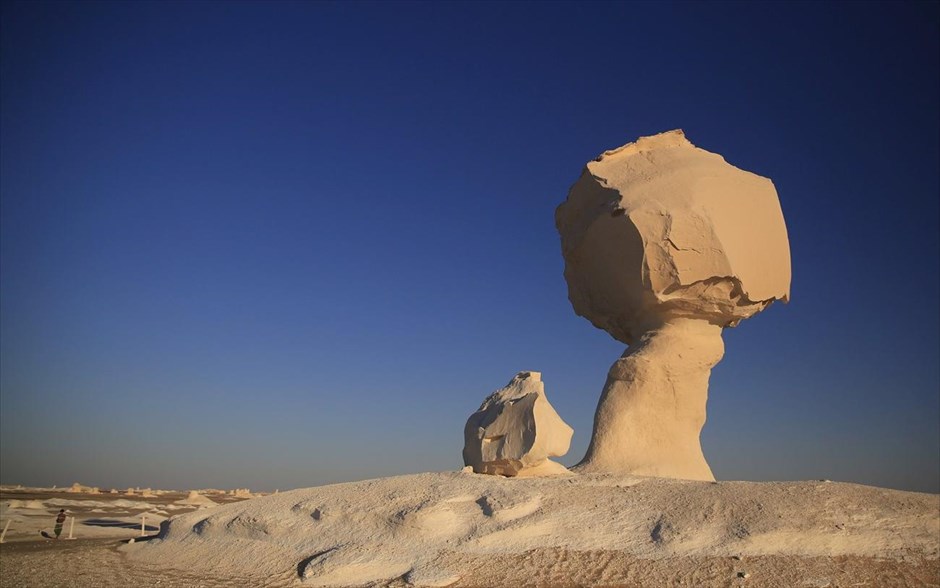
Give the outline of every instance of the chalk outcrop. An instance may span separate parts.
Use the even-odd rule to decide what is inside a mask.
[[[568,473],[565,467],[548,459],[552,456],[561,456],[568,452],[573,431],[558,415],[545,396],[540,372],[519,372],[507,386],[488,396],[477,411],[471,415],[465,426],[464,463],[478,473],[512,476],[537,476]]]
[[[722,328],[732,327],[778,300],[789,300],[790,260],[788,236],[777,195],[771,180],[729,165],[721,156],[693,146],[679,130],[641,139],[603,154],[588,165],[556,213],[556,225],[560,233],[570,300],[576,312],[630,347],[611,368],[596,413],[591,445],[578,469],[706,480],[714,479],[701,451],[699,436],[704,423],[709,371],[723,357]]]
[[[812,482],[700,482],[604,474],[519,479],[442,471],[295,490],[174,516],[161,529],[159,538],[118,548],[132,561],[155,567],[171,566],[211,577],[209,584],[255,586],[269,585],[320,586],[614,586],[784,586],[867,585],[929,585],[936,582],[940,531],[939,496],[842,483]],[[905,574],[869,573],[855,581],[845,570],[857,556],[896,562],[894,570],[917,570],[926,581]],[[644,576],[651,561],[666,567],[662,575]],[[735,576],[741,569],[757,573],[746,585]],[[780,567],[759,568],[760,563],[782,555]],[[783,566],[793,570],[791,576],[779,576]]]
[[[173,504],[191,506],[196,506],[202,508],[208,508],[217,506],[217,503],[210,498],[201,494],[194,490],[190,490],[186,498],[175,501]]]

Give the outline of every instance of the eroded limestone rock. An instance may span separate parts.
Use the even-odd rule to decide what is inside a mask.
[[[722,157],[693,146],[679,130],[641,139],[603,154],[588,165],[556,213],[556,225],[560,233],[570,300],[576,312],[630,347],[612,367],[597,410],[591,444],[578,469],[696,479],[714,479],[701,451],[699,436],[705,421],[708,375],[724,353],[720,331],[767,308],[773,301],[789,299],[790,273],[789,242],[779,201],[771,180],[729,165]]]
[[[545,396],[540,372],[519,372],[506,387],[491,394],[468,420],[465,427],[464,463],[478,473],[512,476],[542,476],[568,472],[565,467],[547,458],[551,456],[563,456],[568,450],[573,431],[558,415]]]

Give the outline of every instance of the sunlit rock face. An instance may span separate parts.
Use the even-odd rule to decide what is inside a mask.
[[[556,213],[556,225],[560,233],[570,300],[576,312],[630,347],[611,369],[597,410],[591,445],[579,468],[586,471],[608,471],[696,479],[714,479],[700,449],[699,436],[704,423],[709,371],[723,356],[721,330],[758,313],[776,300],[789,300],[790,258],[786,227],[776,192],[771,180],[731,166],[719,155],[697,148],[678,130],[647,137],[605,153],[587,166]]]
[[[472,467],[474,472],[507,476],[536,476],[568,473],[565,467],[547,458],[551,456],[561,456],[568,452],[573,431],[558,415],[545,396],[540,372],[519,372],[507,386],[488,396],[477,411],[470,416],[465,426],[464,464]]]

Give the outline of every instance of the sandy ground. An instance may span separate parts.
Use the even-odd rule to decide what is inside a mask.
[[[189,588],[201,587],[208,588],[244,586],[284,586],[289,584],[286,578],[273,578],[266,580],[252,579],[250,584],[245,584],[244,579],[190,574],[183,570],[130,562],[116,549],[123,542],[113,539],[87,539],[71,541],[20,542],[0,544],[0,588],[54,587],[71,588],[126,588],[134,586],[142,587]]]
[[[821,588],[842,587],[940,586],[940,496],[900,492],[856,485],[813,482],[758,484],[736,482],[716,484],[604,476],[524,481],[442,472],[299,490],[247,501],[213,494],[220,506],[204,510],[177,504],[187,493],[169,493],[149,498],[4,489],[0,498],[6,516],[17,523],[0,547],[0,588],[58,587],[95,588],[158,586],[162,588],[312,586],[333,577],[332,585],[405,587],[438,585],[459,588],[505,586],[562,587],[585,586],[656,587],[660,586]],[[125,543],[140,530],[76,525],[76,540],[44,541],[37,529],[50,526],[62,500],[74,501],[69,508],[79,521],[100,518],[139,520],[140,508],[131,508],[125,500],[138,500],[153,512],[166,511],[173,519],[157,539]]]
[[[73,527],[67,518],[61,538],[67,538],[71,527],[75,538],[87,539],[96,538],[129,538],[139,536],[142,516],[146,516],[145,524],[147,532],[155,532],[163,521],[170,517],[199,509],[198,505],[177,503],[187,499],[188,492],[169,491],[149,496],[102,493],[73,493],[59,490],[2,487],[0,491],[0,520],[4,525],[8,519],[11,523],[4,542],[41,541],[40,529],[51,533],[60,507],[66,509],[67,515],[76,519]],[[207,497],[218,505],[240,502],[246,499],[219,493],[213,493]]]
[[[62,489],[49,489],[0,487],[0,529],[9,520],[10,524],[0,549],[0,586],[5,588],[37,586],[88,587],[167,586],[171,588],[187,586],[239,586],[241,582],[198,577],[176,570],[141,564],[128,565],[126,558],[115,549],[130,537],[140,537],[141,514],[146,514],[146,533],[154,534],[160,523],[173,515],[199,510],[197,506],[176,504],[187,499],[188,492],[166,492],[150,496],[102,493],[72,493]],[[67,540],[71,521],[67,520],[60,540],[47,540],[40,535],[40,530],[51,532],[59,508],[65,508],[69,516],[75,518],[73,532],[74,540]],[[246,499],[213,492],[210,497],[220,505],[240,502]]]
[[[761,556],[736,559],[729,557],[690,557],[659,560],[638,559],[622,552],[578,552],[556,549],[543,549],[516,555],[469,556],[453,553],[444,556],[455,569],[465,570],[467,575],[453,587],[526,586],[554,587],[603,586],[632,588],[662,586],[731,587],[741,586],[790,588],[940,586],[940,566],[937,561],[904,561],[858,557],[811,557]],[[0,545],[0,588],[56,587],[95,588],[124,588],[132,586],[158,586],[162,588],[207,588],[243,586],[272,587],[296,586],[300,580],[294,571],[267,578],[228,578],[212,574],[200,574],[129,561],[117,548],[122,543],[109,539],[91,539],[68,542],[19,542]],[[404,587],[406,582],[399,578],[377,586]]]

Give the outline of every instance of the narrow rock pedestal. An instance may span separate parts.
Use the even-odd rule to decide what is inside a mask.
[[[722,358],[724,350],[720,327],[703,320],[676,318],[664,322],[647,332],[612,365],[596,411],[592,439],[585,457],[574,469],[579,472],[612,472],[651,476],[704,480],[715,480],[700,446],[700,432],[705,422],[708,381],[711,369]]]

